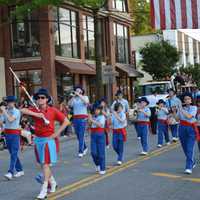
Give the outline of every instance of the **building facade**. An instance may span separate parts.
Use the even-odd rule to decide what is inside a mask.
[[[140,49],[144,47],[148,43],[153,42],[157,42],[163,39],[166,41],[169,41],[170,44],[177,48],[177,49],[180,54],[180,59],[178,63],[177,64],[177,68],[182,66],[186,66],[190,64],[192,65],[196,64],[200,64],[200,31],[198,30],[165,30],[162,35],[160,34],[152,34],[137,36],[132,36],[131,38],[132,54],[134,54],[136,59],[136,68],[145,75],[144,76],[143,78],[139,79],[139,82],[142,83],[152,80],[152,77],[147,73],[143,71],[142,72],[141,63],[141,56],[139,52]]]
[[[48,88],[48,89],[55,100],[59,96],[67,96],[71,91],[75,85],[81,85],[89,96],[94,99],[96,86],[95,75],[96,74],[94,56],[95,58],[94,41],[94,19],[91,10],[78,7],[67,1],[58,8],[49,6],[27,15],[21,22],[16,19],[12,19],[11,23],[3,23],[7,17],[12,14],[14,7],[0,7],[0,16],[1,22],[0,37],[2,41],[0,44],[0,53],[5,59],[5,70],[6,82],[6,88],[7,94],[15,94],[19,96],[23,95],[21,90],[9,71],[9,67],[12,67],[19,77],[25,84],[26,87],[31,94],[35,92],[41,86]],[[102,55],[103,65],[111,65],[118,73],[115,84],[113,84],[112,91],[113,95],[119,87],[123,90],[127,98],[131,100],[133,96],[133,84],[135,79],[139,75],[132,64],[130,40],[130,33],[129,28],[131,24],[131,20],[128,11],[129,6],[127,0],[108,0],[105,10],[100,12],[102,27]]]

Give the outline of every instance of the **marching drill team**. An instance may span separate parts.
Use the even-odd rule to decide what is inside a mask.
[[[35,127],[34,148],[36,160],[41,166],[42,173],[40,172],[36,180],[42,184],[39,194],[36,199],[45,199],[48,193],[55,193],[57,186],[57,182],[52,172],[51,167],[56,164],[58,158],[59,144],[59,137],[61,133],[70,123],[66,116],[56,108],[49,105],[51,98],[47,90],[41,87],[34,95],[33,98],[39,109],[33,106],[26,108],[17,109],[16,104],[17,98],[14,96],[7,96],[5,100],[8,106],[1,106],[0,121],[1,128],[3,125],[8,150],[10,155],[10,163],[8,171],[5,175],[6,180],[10,180],[14,177],[20,177],[24,175],[23,167],[18,156],[20,145],[20,132],[21,134],[20,120],[22,115],[27,115],[31,117]],[[112,129],[112,144],[116,157],[116,165],[122,165],[124,154],[124,146],[127,139],[127,134],[126,130],[128,123],[129,104],[127,100],[123,98],[123,92],[119,90],[116,94],[116,100],[112,103],[110,110],[105,99],[101,99],[90,106],[89,99],[82,87],[78,86],[74,90],[68,103],[73,112],[73,124],[78,142],[78,157],[81,158],[86,155],[88,150],[85,140],[85,133],[88,126],[91,138],[90,140],[91,154],[96,170],[100,175],[106,174],[106,147],[109,148],[109,134]],[[169,145],[170,141],[169,130],[172,135],[172,142],[176,142],[179,138],[186,159],[185,170],[185,174],[191,174],[195,165],[194,154],[194,147],[196,139],[200,151],[200,95],[195,98],[196,106],[194,103],[193,95],[189,93],[185,93],[181,96],[181,100],[176,96],[176,92],[172,89],[169,89],[169,94],[167,100],[160,99],[157,103],[155,114],[157,117],[157,147],[161,149],[164,144]],[[149,107],[149,102],[146,97],[142,97],[137,100],[136,118],[134,122],[138,140],[141,144],[141,155],[148,156],[149,148],[149,135],[151,131],[151,125],[150,121],[151,115],[151,111]],[[55,122],[60,122],[60,127],[55,130]]]

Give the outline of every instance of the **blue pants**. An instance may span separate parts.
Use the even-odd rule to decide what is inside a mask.
[[[137,127],[138,132],[140,137],[141,137],[141,143],[143,151],[147,152],[148,150],[148,140],[149,126],[145,124],[146,125],[141,124],[138,124]]]
[[[163,135],[165,137],[165,141],[166,143],[169,142],[168,126],[168,125],[165,124],[160,122],[159,120],[157,123],[157,127],[158,131],[157,129],[158,137],[158,144],[163,145]]]
[[[193,128],[194,127],[181,125],[179,127],[179,136],[180,140],[184,153],[186,157],[186,169],[191,169],[193,168],[194,160],[193,160],[195,140],[195,132]]]
[[[105,171],[105,134],[103,133],[91,133],[91,155],[96,166],[100,166],[100,170],[103,171]]]
[[[178,124],[173,124],[175,125],[170,125],[170,129],[172,134],[172,137],[177,138],[178,136]]]
[[[5,134],[6,142],[7,147],[10,154],[10,166],[8,172],[12,173],[13,175],[15,170],[18,172],[23,170],[21,163],[18,157],[18,153],[20,145],[20,137],[19,135],[11,134]]]
[[[134,122],[134,126],[137,134],[137,137],[140,137],[138,130],[138,128],[137,121],[135,124]]]
[[[114,131],[113,136],[113,148],[116,153],[117,153],[118,157],[117,159],[118,161],[122,161],[123,157],[124,146],[123,135],[122,133],[115,133]]]
[[[83,151],[87,148],[86,145],[84,137],[86,128],[86,119],[73,119],[73,121],[75,132],[76,133],[79,144],[79,153],[83,153]]]

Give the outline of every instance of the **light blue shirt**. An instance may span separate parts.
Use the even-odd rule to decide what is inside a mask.
[[[175,96],[171,97],[173,98],[168,98],[166,101],[166,105],[169,110],[170,108],[175,106],[178,107],[180,106],[178,105],[182,105],[182,103],[180,99]]]
[[[13,109],[7,109],[8,114],[14,117],[15,119],[14,121],[10,122],[8,120],[6,116],[4,115],[1,116],[4,118],[2,118],[5,123],[5,124],[4,128],[7,129],[20,129],[20,121],[21,115],[20,110],[16,108],[11,108]]]
[[[151,117],[151,112],[149,108],[147,106],[146,108],[145,106],[144,111],[147,115],[146,115],[142,112],[139,111],[137,115],[137,121],[149,121],[150,115]]]
[[[183,110],[187,112],[189,114],[193,116],[192,118],[187,118],[184,114],[183,116],[182,112],[178,111],[178,115],[181,121],[182,120],[183,120],[191,123],[196,122],[197,108],[197,106],[191,106],[191,105],[188,107],[183,107]]]
[[[97,126],[96,124],[92,123],[91,128],[105,128],[105,125],[106,119],[104,115],[97,115],[99,116],[94,116],[93,119],[94,120],[101,124],[101,127]]]
[[[123,122],[119,121],[115,116],[116,115],[112,115],[112,120],[111,118],[113,129],[118,129],[125,128],[127,126],[127,122],[126,115],[123,111],[119,113],[118,114],[121,120],[123,120]]]
[[[114,107],[116,103],[121,103],[123,107],[123,112],[125,112],[125,113],[129,111],[129,105],[127,100],[125,99],[119,99],[121,100],[117,99],[119,100],[115,100],[112,105],[111,108],[113,111],[114,109]]]
[[[167,120],[168,116],[168,112],[167,108],[161,108],[163,109],[159,109],[157,113],[157,118],[163,120]]]
[[[73,106],[73,114],[76,115],[86,115],[88,114],[87,107],[88,105],[79,98],[81,97],[74,97],[71,102],[70,105],[72,108]],[[89,100],[87,96],[84,96],[85,100],[89,103]]]

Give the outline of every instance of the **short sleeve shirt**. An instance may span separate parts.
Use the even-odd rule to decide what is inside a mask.
[[[48,108],[44,111],[39,111],[35,108],[30,108],[28,109],[34,112],[40,113],[42,112],[45,116],[46,119],[50,121],[51,122],[47,125],[45,124],[43,119],[35,117],[33,117],[33,118],[35,125],[35,135],[39,137],[48,137],[54,134],[55,128],[55,121],[57,121],[61,123],[63,123],[65,119],[65,115],[60,111],[57,109],[53,107],[46,107]]]
[[[119,113],[118,114],[121,120],[123,120],[123,122],[119,121],[115,116],[116,115],[112,115],[112,121],[113,129],[118,129],[125,128],[127,125],[126,115],[123,111]]]
[[[95,117],[94,115],[93,120],[94,120],[101,124],[101,125],[100,129],[101,128],[105,128],[105,123],[106,119],[104,115],[100,115]],[[96,124],[94,124],[92,123],[91,127],[94,128],[99,128]]]
[[[11,122],[9,122],[8,118],[4,115],[2,116],[4,120],[5,124],[4,128],[7,129],[20,129],[20,123],[21,113],[19,109],[15,108],[10,108],[12,109],[7,109],[7,113],[11,116],[15,118],[15,120]]]

